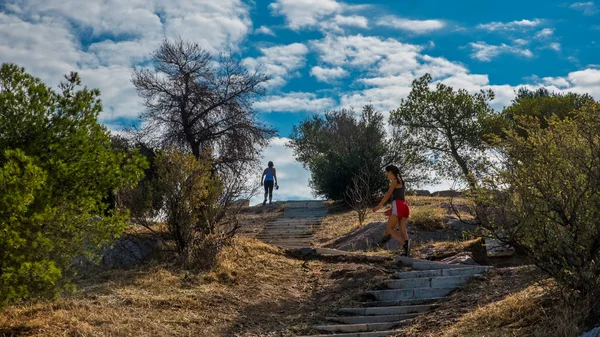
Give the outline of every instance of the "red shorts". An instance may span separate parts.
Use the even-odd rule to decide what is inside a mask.
[[[401,200],[394,200],[396,201],[392,201],[392,205],[391,214],[395,215],[399,218],[409,218],[409,214],[410,214],[409,208],[406,202]]]

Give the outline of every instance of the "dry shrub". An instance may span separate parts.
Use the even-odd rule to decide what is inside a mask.
[[[438,206],[434,206],[426,205],[428,206],[411,207],[410,219],[409,220],[411,225],[416,227],[421,230],[430,231],[444,230],[447,229],[446,220],[446,211]]]
[[[509,295],[502,300],[485,305],[463,316],[459,322],[446,331],[444,336],[448,337],[521,336],[529,336],[544,337],[548,336],[559,337],[577,337],[582,331],[582,318],[580,313],[561,303],[557,296],[555,286],[548,284],[534,284],[519,292]]]

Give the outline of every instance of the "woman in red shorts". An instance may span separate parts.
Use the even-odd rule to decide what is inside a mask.
[[[392,209],[387,211],[388,219],[386,231],[403,246],[404,250],[403,256],[410,256],[411,243],[408,236],[407,229],[407,223],[409,215],[409,208],[405,201],[405,185],[400,173],[399,168],[393,165],[390,165],[385,168],[387,176],[390,181],[390,188],[377,207],[373,209],[373,212],[380,210],[387,201],[391,199],[392,205]],[[396,225],[399,225],[399,231],[395,230]]]

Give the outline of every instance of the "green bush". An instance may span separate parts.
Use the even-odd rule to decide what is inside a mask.
[[[69,286],[69,278],[74,274],[73,261],[78,256],[92,257],[122,232],[127,223],[127,212],[110,207],[108,201],[120,188],[134,185],[142,175],[143,160],[135,154],[117,153],[112,150],[108,130],[97,122],[97,117],[101,109],[99,91],[82,88],[78,75],[71,73],[59,87],[59,92],[54,91],[16,65],[4,64],[0,68],[0,188],[2,192],[0,199],[0,304],[36,296],[53,296]]]
[[[479,206],[478,215],[484,226],[529,255],[537,266],[554,278],[561,285],[588,301],[590,306],[582,311],[591,313],[590,319],[600,318],[600,196],[600,110],[593,101],[587,103],[580,109],[572,112],[571,117],[550,116],[541,124],[539,119],[530,116],[518,117],[519,128],[507,131],[501,145],[505,155],[503,170],[499,175],[486,179],[484,187],[477,194]]]
[[[157,156],[156,161],[159,177],[158,181],[162,195],[168,230],[176,245],[177,251],[184,266],[191,268],[205,269],[214,265],[219,244],[220,237],[217,232],[217,224],[210,215],[213,208],[217,207],[222,188],[219,178],[211,174],[211,161],[204,159],[196,159],[194,155],[182,153],[178,151],[163,151]],[[202,158],[211,158],[208,154]]]

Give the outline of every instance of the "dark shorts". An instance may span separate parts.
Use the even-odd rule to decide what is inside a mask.
[[[265,194],[266,193],[272,195],[273,190],[274,186],[274,181],[272,180],[266,180],[268,181],[264,181]]]

